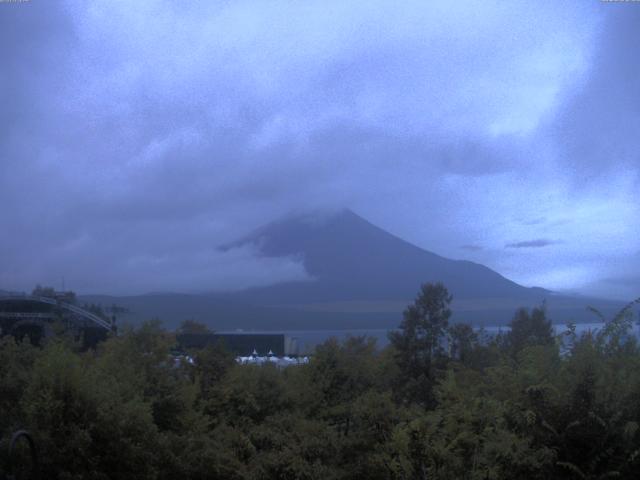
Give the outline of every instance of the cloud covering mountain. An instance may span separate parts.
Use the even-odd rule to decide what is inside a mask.
[[[304,270],[307,277],[266,286],[254,287],[234,292],[212,292],[196,295],[157,294],[132,297],[82,297],[83,302],[122,305],[131,311],[123,320],[135,322],[150,318],[160,318],[171,326],[177,326],[182,319],[191,318],[205,322],[215,329],[256,329],[260,330],[287,329],[368,329],[396,327],[403,312],[424,282],[443,282],[453,296],[454,321],[472,322],[477,325],[504,325],[511,319],[517,308],[539,306],[545,301],[550,316],[556,323],[593,321],[595,317],[585,309],[591,304],[610,314],[622,305],[607,301],[562,296],[541,288],[527,288],[517,284],[485,266],[468,261],[448,259],[413,245],[381,229],[349,210],[291,216],[270,223],[242,238],[221,247],[221,251],[230,253],[249,248],[262,260],[294,258]]]
[[[630,3],[568,1],[514,2],[407,2],[400,10],[395,2],[269,2],[175,2],[139,1],[0,3],[0,104],[0,214],[1,289],[30,289],[36,282],[58,284],[61,278],[79,292],[197,291],[202,288],[235,289],[304,278],[306,274],[297,258],[264,259],[251,249],[221,252],[215,248],[293,210],[349,207],[393,233],[440,255],[482,263],[522,284],[626,298],[638,293],[640,213],[637,198],[639,175],[637,51],[640,9]],[[540,239],[557,241],[542,248],[504,248],[508,245]]]

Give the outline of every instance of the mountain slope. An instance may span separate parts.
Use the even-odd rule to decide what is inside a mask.
[[[133,322],[151,318],[161,318],[169,327],[175,327],[184,319],[192,318],[206,323],[216,330],[243,329],[272,330],[372,329],[397,327],[402,317],[402,311],[413,300],[422,283],[442,281],[453,295],[453,320],[469,322],[479,325],[503,325],[509,322],[518,306],[532,307],[546,300],[550,316],[555,323],[595,321],[595,317],[585,309],[592,304],[608,316],[621,306],[620,302],[557,295],[541,288],[527,288],[509,280],[485,266],[467,261],[450,260],[411,244],[373,225],[352,212],[347,210],[332,215],[309,215],[290,218],[268,224],[248,236],[221,248],[226,250],[251,244],[263,255],[268,257],[297,256],[303,261],[310,278],[306,281],[285,283],[230,293],[212,293],[204,295],[155,294],[130,297],[84,296],[79,301],[109,305],[113,303],[129,308],[132,312],[121,320]]]
[[[467,261],[450,260],[415,246],[373,225],[349,210],[327,217],[303,216],[272,223],[226,248],[254,243],[263,255],[274,257],[292,255],[301,257],[308,273],[313,277],[312,281],[285,284],[253,289],[240,295],[255,302],[283,304],[291,303],[366,300],[378,301],[411,299],[422,283],[442,281],[456,298],[537,298],[549,292],[523,287],[482,265]]]

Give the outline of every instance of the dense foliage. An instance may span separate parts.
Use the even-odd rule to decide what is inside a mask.
[[[423,286],[414,304],[406,310],[400,331],[391,335],[389,348],[378,350],[371,339],[330,340],[319,346],[309,364],[280,370],[272,366],[237,365],[230,354],[216,345],[195,353],[193,364],[171,354],[175,338],[155,321],[113,337],[92,351],[81,351],[74,341],[61,336],[38,348],[6,336],[0,340],[0,429],[5,453],[7,434],[22,427],[31,430],[40,450],[42,478],[77,479],[550,479],[638,478],[640,470],[640,347],[627,333],[632,322],[628,310],[609,321],[600,333],[578,337],[571,325],[561,337],[554,337],[544,308],[516,311],[510,333],[490,340],[465,325],[449,325],[451,298],[442,284]]]

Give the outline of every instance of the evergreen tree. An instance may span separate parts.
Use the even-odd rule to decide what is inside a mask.
[[[436,376],[437,366],[442,366],[445,351],[443,346],[451,312],[449,306],[453,298],[442,283],[430,284],[423,284],[415,302],[404,311],[404,318],[400,325],[400,331],[389,333],[389,339],[395,351],[395,359],[400,369],[399,390],[405,401],[414,401],[431,407],[434,402],[432,390]]]
[[[540,345],[551,345],[555,342],[552,324],[551,320],[547,319],[546,312],[546,307],[544,304],[540,307],[534,308],[530,313],[528,309],[522,308],[518,309],[509,325],[511,330],[505,337],[505,347],[514,356],[526,347]]]

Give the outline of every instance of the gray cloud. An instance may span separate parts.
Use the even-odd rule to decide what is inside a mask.
[[[601,281],[614,285],[621,286],[628,286],[626,287],[632,286],[637,288],[639,296],[640,294],[640,276],[621,276],[619,277],[611,277],[605,278]]]
[[[577,276],[554,272],[557,266],[603,257],[614,259],[637,246],[639,222],[631,183],[618,178],[634,176],[633,108],[638,95],[632,52],[624,46],[638,38],[626,14],[581,2],[539,2],[519,5],[500,2],[409,2],[400,10],[391,2],[370,2],[366,8],[342,2],[273,3],[269,6],[216,2],[175,6],[175,2],[148,0],[136,2],[65,2],[0,4],[0,50],[4,63],[0,76],[0,206],[0,222],[10,235],[0,235],[0,250],[4,254],[0,288],[15,289],[58,280],[63,274],[78,291],[148,290],[229,288],[305,277],[296,258],[268,266],[251,251],[223,254],[214,248],[293,210],[351,207],[385,228],[424,247],[455,258],[461,246],[483,245],[484,249],[464,249],[474,258],[519,281],[528,282],[525,272],[536,271],[535,283],[574,282]],[[542,234],[566,240],[556,249],[566,257],[542,258],[524,266],[514,250],[504,254],[504,238],[537,238]],[[598,163],[613,144],[616,160],[607,161],[607,177],[598,175]],[[579,275],[606,275],[600,265]],[[522,219],[547,219],[542,223],[523,223]],[[622,130],[616,119],[630,118]]]
[[[603,278],[602,282],[608,283],[613,285],[624,286],[633,286],[637,287],[639,291],[638,293],[640,296],[640,275],[634,274],[624,274],[621,275]]]
[[[521,221],[523,225],[530,225],[528,226],[534,225],[538,225],[546,223],[548,220],[544,217],[539,217],[531,219]]]
[[[505,248],[540,248],[552,245],[555,245],[562,242],[552,240],[542,239],[535,239],[533,240],[523,241],[506,244]]]
[[[633,5],[617,6],[602,4],[599,9],[602,16],[600,34],[595,40],[589,74],[576,85],[574,93],[567,96],[559,115],[551,122],[549,134],[557,138],[561,151],[559,157],[571,167],[570,174],[580,187],[585,181],[598,182],[603,181],[603,174],[618,171],[638,181],[640,169],[640,140],[636,134],[640,129],[640,117],[637,112],[640,107],[640,65],[637,60],[637,48],[640,43],[640,31],[637,27],[640,20],[640,10]]]

